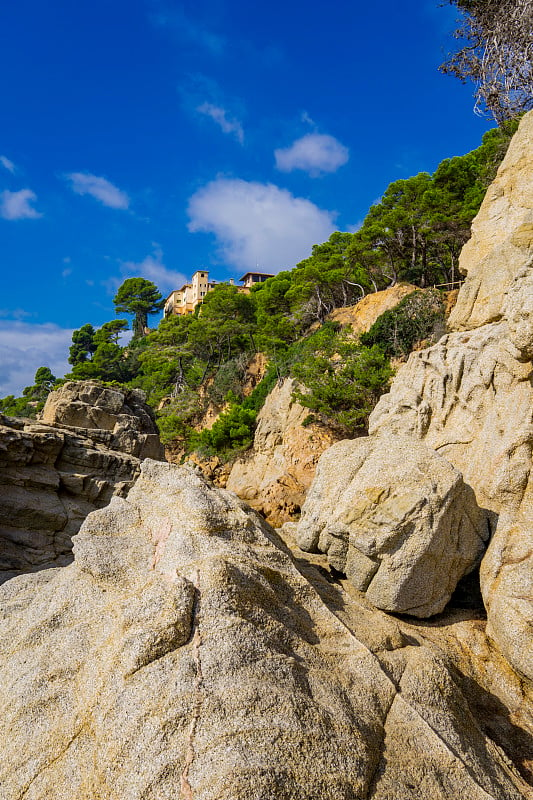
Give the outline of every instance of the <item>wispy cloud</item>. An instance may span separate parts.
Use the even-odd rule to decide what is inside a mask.
[[[21,321],[0,321],[0,397],[11,394],[20,395],[25,386],[32,385],[35,373],[40,366],[48,366],[56,377],[62,376],[69,368],[67,359],[73,331],[50,323],[44,324],[33,324]]]
[[[37,195],[30,189],[23,189],[18,191],[13,192],[6,190],[0,193],[0,217],[7,220],[34,219],[42,217],[41,213],[30,205],[37,199]]]
[[[218,178],[196,192],[190,199],[188,209],[190,231],[211,233],[216,236],[222,258],[229,264],[241,269],[254,269],[257,263],[260,268],[275,272],[293,265],[308,255],[313,244],[323,242],[335,229],[334,220],[335,214],[321,209],[307,199],[295,197],[290,192],[275,185],[234,179]]]
[[[25,310],[20,308],[12,309],[0,308],[0,318],[15,320],[23,320],[35,316],[35,312],[29,312]]]
[[[100,202],[107,207],[118,209],[128,209],[130,201],[129,195],[118,188],[105,178],[88,173],[75,172],[66,175],[67,180],[70,182],[72,190],[79,195],[89,195]]]
[[[125,279],[131,277],[142,277],[152,281],[163,294],[167,293],[179,287],[185,283],[187,278],[184,274],[166,267],[163,260],[163,251],[156,245],[154,251],[139,262],[131,261],[124,261],[120,263],[120,275],[111,277],[103,283],[110,293],[115,293]]]
[[[171,8],[163,8],[157,13],[151,16],[152,23],[158,27],[166,29],[182,43],[197,46],[213,55],[220,55],[226,47],[226,38],[212,30],[203,22],[187,13],[181,4]]]
[[[15,164],[9,159],[5,156],[4,155],[0,155],[0,164],[7,170],[11,173],[14,174],[16,170]]]
[[[232,134],[242,145],[244,141],[244,131],[241,122],[235,118],[229,115],[228,111],[222,107],[208,102],[205,102],[195,109],[200,113],[209,117],[218,125],[225,134]]]
[[[349,160],[349,150],[334,137],[326,134],[310,133],[297,140],[289,147],[275,150],[276,167],[281,171],[288,172],[295,170],[302,170],[308,172],[311,176],[316,177],[326,173],[333,173]]]

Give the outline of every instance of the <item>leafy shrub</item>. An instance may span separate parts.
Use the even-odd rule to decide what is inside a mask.
[[[190,448],[206,455],[216,454],[232,454],[236,451],[248,449],[252,445],[256,416],[256,412],[251,409],[246,409],[235,403],[227,411],[222,413],[211,429],[205,429],[199,433],[192,434],[190,440]]]
[[[382,349],[376,345],[367,347],[353,341],[347,331],[341,331],[333,323],[326,323],[321,329],[306,340],[299,349],[298,358],[291,364],[291,374],[300,384],[293,396],[305,407],[310,409],[319,420],[347,436],[353,436],[357,431],[366,429],[368,417],[379,397],[388,386],[392,371],[388,360]]]
[[[408,295],[393,309],[385,312],[377,319],[368,332],[361,335],[360,339],[361,345],[370,346],[378,345],[387,356],[397,356],[408,355],[413,349],[416,342],[427,339],[434,340],[444,331],[444,308],[440,294],[437,290],[417,290]]]

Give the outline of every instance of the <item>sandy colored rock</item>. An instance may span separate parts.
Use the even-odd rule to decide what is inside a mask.
[[[0,582],[23,572],[64,565],[71,561],[72,539],[89,513],[106,505],[114,494],[125,495],[139,474],[141,461],[134,453],[160,455],[162,450],[151,410],[144,403],[142,393],[111,389],[92,382],[70,382],[50,395],[43,414],[48,423],[0,417]]]
[[[128,453],[141,459],[146,458],[163,459],[163,453],[153,412],[145,403],[145,395],[141,390],[133,389],[111,388],[92,381],[70,381],[62,385],[58,390],[51,392],[41,413],[42,422],[54,425],[110,432],[110,436],[106,437],[106,443],[112,449]]]
[[[418,289],[415,285],[401,283],[384,290],[368,294],[355,305],[336,309],[327,318],[344,326],[350,325],[355,334],[360,334],[369,330],[374,323],[383,313],[396,307],[403,298]]]
[[[294,386],[292,379],[286,379],[272,390],[258,416],[253,448],[249,454],[234,464],[226,484],[227,489],[234,492],[266,517],[271,524],[279,526],[299,512],[307,490],[313,479],[317,463],[321,453],[335,441],[335,434],[317,424],[303,425],[310,411],[291,399]]]
[[[400,367],[388,394],[382,396],[370,416],[369,429],[371,434],[389,435],[398,433],[420,439],[444,456],[462,472],[466,482],[474,488],[479,504],[498,513],[505,508],[519,508],[531,478],[531,450],[533,442],[533,392],[530,380],[531,364],[523,361],[508,335],[508,324],[503,321],[483,326],[475,331],[449,334],[432,347],[411,354],[406,364]]]
[[[533,644],[533,585],[530,537],[533,529],[533,389],[531,379],[533,347],[533,153],[532,149],[533,115],[532,111],[524,117],[506,157],[474,223],[472,240],[465,246],[460,262],[468,274],[449,322],[454,331],[429,349],[411,354],[406,364],[399,369],[388,394],[383,396],[370,416],[369,430],[372,435],[408,434],[435,449],[462,472],[465,480],[474,489],[479,506],[489,509],[494,538],[481,569],[481,584],[489,621],[488,630],[511,662],[522,674],[531,676]]]
[[[0,781],[5,800],[105,800],[175,800],[178,796],[200,800],[299,800],[402,799],[421,793],[432,800],[517,800],[524,797],[519,777],[479,729],[445,661],[423,646],[413,646],[399,634],[391,638],[388,622],[380,642],[375,629],[373,650],[332,613],[297,568],[275,533],[231,494],[212,489],[189,469],[148,461],[127,500],[114,498],[108,508],[90,514],[76,540],[74,563],[67,568],[18,577],[0,588],[0,696],[2,700]]]
[[[302,549],[327,553],[329,563],[340,572],[377,607],[389,611],[427,617],[442,611],[461,577],[473,568],[481,557],[488,534],[487,519],[476,503],[473,491],[465,485],[459,472],[441,456],[408,438],[387,436],[343,441],[332,446],[321,456],[314,481],[308,493],[297,529],[297,542]]]
[[[467,276],[449,320],[451,330],[471,329],[490,322],[499,320],[502,316],[506,292],[519,270],[533,258],[533,147],[533,112],[524,116],[493,182],[487,192],[479,212],[472,224],[472,235],[460,254],[459,270]]]
[[[79,529],[86,516],[95,509],[106,505],[115,493],[125,495],[140,472],[140,461],[131,455],[111,449],[90,436],[90,431],[68,429],[0,416],[0,582],[23,572],[64,565],[71,561],[72,537]]]
[[[481,566],[481,581],[484,599],[489,621],[488,632],[497,642],[503,653],[518,671],[533,681],[533,527],[530,515],[516,514],[504,515],[500,517],[497,529]]]

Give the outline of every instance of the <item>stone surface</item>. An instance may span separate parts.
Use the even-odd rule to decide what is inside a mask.
[[[377,608],[426,618],[442,611],[460,579],[476,565],[484,549],[483,543],[489,537],[486,515],[477,507],[473,491],[465,485],[459,472],[435,452],[408,438],[390,436],[341,441],[322,454],[314,481],[307,496],[297,530],[297,542],[302,549],[327,553],[329,564],[347,577]]]
[[[319,456],[336,438],[332,432],[316,424],[303,426],[310,411],[291,399],[295,383],[290,379],[286,379],[272,390],[258,416],[252,451],[234,464],[225,487],[234,492],[266,517],[270,524],[277,525],[282,524],[299,512],[307,490],[313,479]]]
[[[108,389],[91,382],[71,382],[52,394],[45,408],[47,423],[0,417],[0,582],[23,572],[67,564],[71,560],[72,538],[87,515],[95,509],[106,505],[115,493],[125,495],[139,474],[140,460],[133,453],[153,453],[160,456],[161,448],[154,424],[140,394]],[[93,427],[97,424],[108,425],[107,429]],[[90,427],[79,427],[82,422]]]
[[[490,510],[494,537],[481,568],[481,586],[489,620],[488,630],[516,669],[531,678],[533,671],[533,590],[531,544],[533,525],[533,389],[532,382],[533,328],[533,180],[533,152],[532,147],[533,115],[530,111],[524,118],[473,226],[473,240],[464,248],[461,263],[468,274],[449,322],[455,330],[427,350],[411,354],[407,363],[399,369],[389,394],[382,397],[370,417],[369,433],[382,435],[407,434],[434,448],[462,472],[465,480],[474,489],[478,504]]]
[[[349,325],[356,335],[367,332],[380,316],[387,311],[394,309],[404,297],[418,289],[415,285],[401,283],[381,291],[368,294],[353,306],[335,309],[327,318],[342,325]]]
[[[141,390],[105,387],[94,381],[69,381],[49,395],[41,415],[41,421],[48,424],[85,429],[96,429],[102,432],[101,439],[112,449],[128,453],[141,459],[146,458],[163,459],[163,453],[153,412],[145,403],[145,395]],[[111,433],[107,437],[104,432]]]
[[[467,277],[449,321],[451,330],[471,329],[490,322],[499,320],[502,316],[506,292],[517,273],[527,264],[531,265],[533,254],[533,147],[533,116],[531,112],[525,115],[493,182],[488,190],[479,212],[472,225],[472,235],[460,254],[459,269]]]
[[[489,621],[488,632],[497,642],[503,653],[518,671],[533,681],[533,527],[531,515],[517,514],[502,514],[495,533],[481,567],[481,582]]]
[[[524,362],[508,336],[508,327],[505,321],[482,326],[474,331],[448,334],[432,347],[411,354],[406,364],[400,367],[388,394],[382,396],[370,417],[369,433],[384,435],[399,433],[423,440],[426,445],[435,449],[461,471],[466,482],[474,487],[479,504],[498,513],[505,508],[519,508],[531,478],[531,450],[533,443],[533,392],[530,380],[531,363]]]
[[[403,800],[417,795],[438,800],[517,800],[526,796],[520,776],[480,729],[444,657],[403,635],[393,621],[368,608],[353,616],[354,629],[333,613],[296,566],[276,533],[231,494],[212,489],[190,469],[147,461],[127,500],[115,497],[107,508],[90,514],[75,542],[75,562],[66,568],[18,577],[1,587],[0,653],[1,741],[0,780],[4,800],[173,800],[177,797],[198,800],[318,800]],[[358,631],[358,616],[366,618]]]

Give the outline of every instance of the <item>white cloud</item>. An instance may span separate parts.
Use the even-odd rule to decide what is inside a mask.
[[[221,129],[224,133],[233,135],[242,145],[244,141],[244,131],[241,123],[235,118],[228,116],[228,111],[221,107],[208,102],[205,102],[195,109],[200,113],[210,117]]]
[[[48,366],[56,377],[60,377],[69,370],[68,357],[73,330],[61,328],[53,323],[35,324],[19,321],[0,321],[0,397],[12,394],[19,396],[25,386],[32,385],[35,373],[40,366]]]
[[[71,173],[65,176],[71,183],[71,187],[74,192],[80,195],[84,195],[88,194],[108,207],[118,209],[128,209],[130,200],[129,196],[106,179],[89,173]]]
[[[152,281],[163,294],[168,293],[173,290],[178,288],[186,282],[186,276],[179,272],[167,268],[163,262],[163,252],[157,247],[153,253],[145,257],[142,261],[138,262],[129,261],[121,263],[121,269],[122,279],[113,279],[112,288],[115,292],[126,277],[142,277]]]
[[[253,269],[258,265],[261,270],[276,272],[284,268],[292,266],[309,255],[312,245],[325,241],[335,229],[334,213],[320,209],[307,199],[295,197],[288,191],[272,184],[264,184],[236,179],[218,178],[197,191],[190,199],[188,209],[190,231],[213,233],[218,240],[221,255],[227,263],[244,270]]]
[[[7,190],[0,193],[0,217],[8,220],[31,219],[41,218],[41,214],[29,204],[37,199],[37,195],[29,189],[24,189],[14,192]]]
[[[15,173],[16,169],[15,164],[9,159],[5,156],[4,155],[0,155],[0,164],[7,170],[13,174]]]
[[[281,171],[288,172],[298,169],[308,172],[313,176],[318,176],[324,173],[332,173],[347,162],[349,158],[349,150],[332,136],[326,134],[310,133],[297,140],[289,147],[275,150],[276,167]]]

